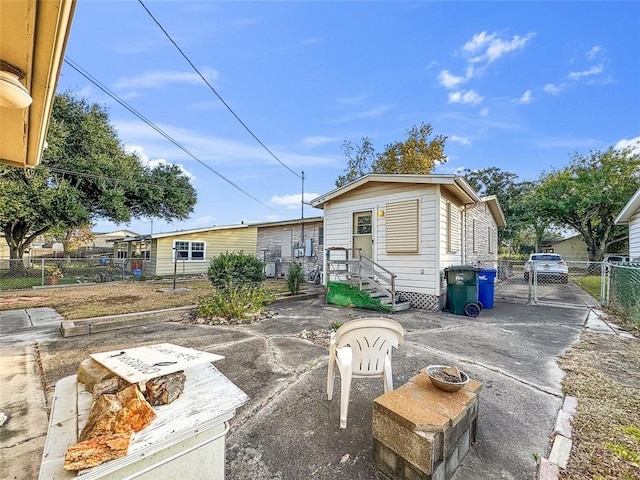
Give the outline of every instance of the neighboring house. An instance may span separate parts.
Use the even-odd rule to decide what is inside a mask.
[[[629,256],[633,262],[640,260],[640,189],[638,189],[615,219],[615,224],[621,225],[628,224],[629,244]]]
[[[313,206],[324,210],[324,243],[331,256],[333,249],[360,249],[352,253],[356,257],[360,254],[396,275],[395,290],[414,307],[432,310],[441,309],[446,289],[444,278],[444,267],[473,263],[496,267],[498,256],[498,229],[505,226],[505,219],[496,197],[480,198],[463,178],[452,175],[426,175],[370,174],[321,196],[310,202]],[[325,261],[325,272],[331,266]]]
[[[259,258],[265,263],[265,271],[268,277],[281,277],[286,276],[289,267],[293,262],[301,263],[304,272],[309,272],[317,265],[322,265],[323,245],[323,221],[322,217],[309,218],[252,224],[257,227],[257,250]]]
[[[218,226],[196,229],[146,235],[129,238],[123,238],[114,241],[114,261],[117,267],[123,267],[128,270],[142,269],[146,275],[162,276],[174,274],[174,267],[179,275],[203,274],[207,272],[211,259],[225,252],[242,252],[253,255],[257,255],[257,227],[253,225],[241,224],[240,225]]]
[[[578,234],[546,245],[542,248],[543,253],[555,253],[559,254],[567,261],[588,261],[589,257],[586,244],[579,233]]]
[[[138,237],[140,235],[138,233],[128,230],[119,230],[106,233],[93,233],[94,237],[92,241],[88,242],[83,247],[98,249],[106,249],[111,250],[113,247],[113,241],[126,238]]]
[[[75,7],[75,0],[14,0],[0,2],[0,163],[21,167],[33,167],[39,164],[45,144],[45,140],[58,80]]]

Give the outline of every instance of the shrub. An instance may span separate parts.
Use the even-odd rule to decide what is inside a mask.
[[[198,298],[196,313],[199,317],[210,318],[221,317],[227,319],[247,319],[252,314],[261,313],[266,305],[274,300],[274,295],[262,286],[256,287],[238,285],[234,285],[223,289],[217,289],[213,292]]]
[[[302,266],[298,263],[293,263],[289,268],[287,273],[286,280],[287,286],[291,294],[297,294],[300,292],[301,288],[305,281],[304,275],[302,271]]]
[[[243,253],[231,253],[227,252],[219,256],[211,261],[207,274],[214,287],[218,289],[227,289],[239,286],[248,286],[254,288],[258,286],[265,279],[264,270],[264,263],[252,255],[248,255]]]

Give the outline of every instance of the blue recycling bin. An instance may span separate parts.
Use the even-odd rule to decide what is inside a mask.
[[[497,270],[492,268],[488,268],[482,269],[478,272],[478,300],[485,309],[493,308],[494,304],[494,293],[495,279],[497,274]]]

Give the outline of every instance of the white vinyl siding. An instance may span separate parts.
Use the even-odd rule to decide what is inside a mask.
[[[463,237],[466,247],[465,263],[486,266],[494,266],[497,261],[497,254],[498,248],[497,235],[498,229],[494,218],[489,208],[486,208],[486,201],[477,205],[467,207],[464,213],[466,216],[466,231]]]
[[[631,260],[634,261],[640,260],[640,211],[634,214],[631,218],[629,222],[629,255]]]
[[[440,246],[440,270],[449,266],[462,264],[463,260],[461,245],[461,222],[462,216],[461,207],[454,202],[443,194],[440,198],[439,218],[441,235],[439,244]]]
[[[354,212],[372,210],[373,252],[373,260],[397,275],[396,290],[428,294],[439,294],[439,267],[437,263],[437,224],[439,217],[436,196],[438,185],[393,184],[385,183],[364,186],[356,191],[329,202],[324,208],[325,227],[324,232],[325,248],[336,247],[351,248],[352,216]],[[419,231],[419,254],[387,254],[386,238],[387,220],[386,205],[390,203],[409,201],[418,199],[419,211],[418,227]]]
[[[419,249],[419,203],[418,198],[400,202],[387,203],[385,208],[386,226],[386,252],[391,254],[410,253],[418,253]]]

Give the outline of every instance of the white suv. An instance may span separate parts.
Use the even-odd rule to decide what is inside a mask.
[[[525,265],[524,274],[525,281],[529,281],[529,273],[535,270],[538,282],[554,280],[559,280],[563,283],[568,283],[568,266],[561,255],[553,253],[535,253],[530,255],[529,259]]]
[[[626,255],[616,254],[605,254],[604,257],[603,262],[610,263],[626,263],[630,262],[630,257]]]

